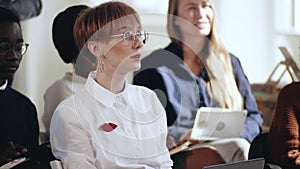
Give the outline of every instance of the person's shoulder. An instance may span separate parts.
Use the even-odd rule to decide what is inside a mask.
[[[287,94],[291,95],[295,93],[299,93],[300,91],[300,82],[292,82],[286,85],[281,89],[281,93],[286,93],[284,94],[289,93]]]
[[[161,48],[154,50],[148,55],[145,58],[145,60],[147,60],[146,58],[150,59],[150,58],[162,56],[163,54],[163,57],[166,57],[170,55],[174,55],[178,54],[177,50],[180,50],[177,48],[179,47],[174,44],[174,43],[170,43],[169,45],[163,48]]]
[[[231,62],[233,66],[234,69],[236,66],[241,66],[241,63],[239,58],[234,54],[229,52],[229,57],[230,55]]]
[[[182,62],[182,61],[178,55],[172,51],[170,45],[163,49],[158,49],[154,51],[149,55],[144,58],[143,59],[141,63],[141,69],[134,73],[135,75],[142,71],[149,69],[154,69],[159,67],[164,66],[172,68],[175,67]]]
[[[234,54],[230,52],[229,53],[230,59],[233,60],[239,60],[237,56]]]
[[[80,101],[82,96],[80,95],[81,91],[80,91],[78,92],[77,92],[67,97],[60,101],[61,102],[57,105],[57,109],[58,107],[63,108],[67,107],[71,108],[72,106],[72,109],[75,105],[74,104],[75,100],[76,102]]]
[[[35,105],[33,103],[30,99],[30,98],[26,96],[20,92],[10,87],[9,86],[6,90],[7,94],[7,99],[13,99],[15,103],[17,103],[19,106],[24,105],[31,107],[35,109]]]
[[[9,88],[8,86],[7,91],[10,97],[13,97],[17,99],[29,101],[31,100],[26,96],[20,92],[10,87]]]
[[[75,94],[61,101],[57,106],[54,111],[53,116],[54,117],[61,119],[63,119],[67,120],[67,118],[74,118],[76,116],[75,109],[76,109],[75,105],[75,101],[80,100],[74,98]],[[79,106],[79,104],[76,105]]]
[[[131,92],[144,92],[149,93],[154,92],[152,90],[144,86],[137,85],[133,84],[129,84],[128,87]]]
[[[55,80],[48,88],[49,89],[56,89],[56,90],[62,87],[66,86],[67,83],[72,83],[73,74],[70,72],[66,72],[64,76],[63,76],[59,79]]]
[[[62,90],[62,88],[65,84],[65,82],[61,79],[59,79],[54,82],[47,88],[45,93],[50,93],[59,91],[61,88]]]
[[[293,82],[292,82],[288,84],[285,86],[283,87],[286,88],[300,88],[300,82],[295,81]]]
[[[136,103],[140,102],[149,103],[154,99],[157,98],[156,91],[154,91],[146,87],[137,85],[130,84],[129,89],[129,97],[131,97],[131,101],[132,103],[136,102]]]
[[[151,57],[152,56],[156,56],[161,53],[164,52],[165,52],[165,48],[159,48],[154,50],[147,56]]]
[[[66,72],[66,74],[61,78],[54,81],[46,90],[44,94],[44,96],[47,95],[59,95],[57,96],[65,95],[65,93],[69,93],[69,91],[70,89],[72,93],[72,89],[73,85],[72,86],[73,80],[73,76],[71,72]]]
[[[166,51],[162,48],[154,50],[152,52],[144,57],[142,61],[142,64],[150,64],[162,62],[161,61],[162,58],[159,56],[162,56],[166,54]]]
[[[130,87],[130,95],[133,96],[134,96],[139,99],[143,99],[148,96],[151,97],[153,97],[153,95],[156,95],[154,91],[144,86],[134,85],[135,84],[130,84],[129,89]]]

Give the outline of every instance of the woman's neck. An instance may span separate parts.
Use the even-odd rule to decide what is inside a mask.
[[[122,92],[124,89],[126,76],[124,75],[118,75],[117,73],[113,74],[107,73],[104,71],[105,72],[101,72],[98,70],[95,78],[96,82],[100,84],[100,85],[113,93],[117,94],[118,93]]]
[[[197,76],[200,76],[200,74],[204,67],[199,55],[202,52],[200,52],[202,49],[204,45],[203,45],[199,47],[198,45],[198,50],[191,49],[189,46],[183,45],[183,61],[185,65],[189,68],[191,72]]]
[[[200,35],[196,37],[187,36],[189,37],[183,37],[183,47],[190,48],[188,49],[194,51],[194,53],[198,53],[197,54],[201,52],[205,45],[207,37],[205,36]]]

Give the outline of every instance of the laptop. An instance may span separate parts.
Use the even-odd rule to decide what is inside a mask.
[[[265,162],[264,158],[256,158],[258,159],[253,159],[249,160],[236,162],[230,163],[220,164],[218,165],[206,166],[201,169],[263,169],[264,167]]]
[[[241,131],[242,131],[247,114],[247,110],[236,110],[221,108],[205,107],[201,107],[197,112],[193,128],[192,129],[191,136],[191,140],[195,140],[203,142],[216,140],[224,138],[231,138],[240,137]]]

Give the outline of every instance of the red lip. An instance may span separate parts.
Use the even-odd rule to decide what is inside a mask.
[[[111,123],[105,123],[99,127],[101,128],[101,129],[106,132],[110,132],[116,128],[117,126],[118,125],[113,123],[109,122]]]

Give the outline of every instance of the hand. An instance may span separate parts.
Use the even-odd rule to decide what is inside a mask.
[[[179,143],[178,142],[179,145],[189,140],[190,140],[190,136],[191,136],[192,129],[189,129],[185,132],[181,134],[183,135],[181,135]]]
[[[299,166],[300,164],[300,154],[299,150],[292,150],[288,151],[288,158],[293,159],[294,159],[295,165]]]
[[[169,150],[175,147],[176,147],[176,143],[174,138],[173,137],[168,135],[167,138],[167,147]]]
[[[10,145],[2,152],[0,152],[0,166],[6,163],[11,161],[19,156],[20,156],[28,151],[27,150],[25,147],[24,147],[20,145],[16,144],[15,144],[12,142],[10,142]]]

